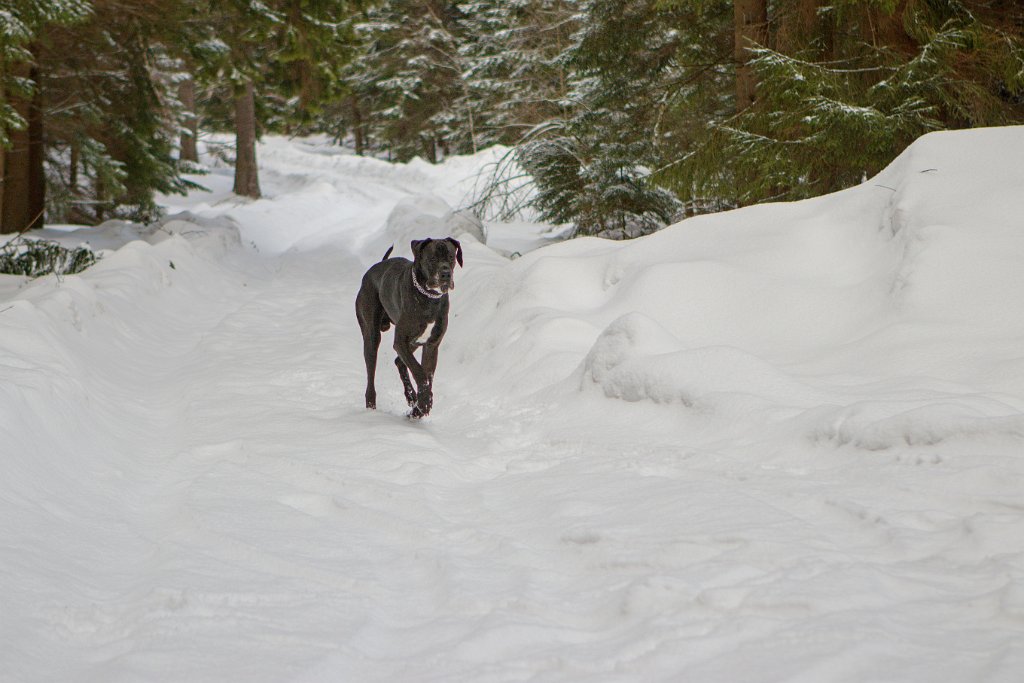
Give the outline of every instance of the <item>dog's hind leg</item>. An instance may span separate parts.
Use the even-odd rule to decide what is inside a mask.
[[[375,373],[377,352],[381,338],[380,331],[373,329],[364,334],[364,357],[366,366],[367,382],[365,394],[366,409],[376,409]]]
[[[364,357],[366,368],[367,382],[365,394],[365,404],[367,409],[376,409],[375,373],[377,354],[381,339],[381,330],[388,328],[383,326],[382,316],[386,320],[382,307],[375,301],[369,302],[365,301],[364,292],[360,290],[356,306],[357,318],[362,332]]]
[[[410,378],[408,368],[401,358],[396,356],[395,361],[401,380],[403,384],[405,397],[409,406],[411,407],[416,404],[417,398],[417,394]]]

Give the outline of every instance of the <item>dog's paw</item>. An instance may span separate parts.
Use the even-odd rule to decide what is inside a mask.
[[[407,416],[408,419],[413,420],[418,420],[425,417],[426,413],[422,412],[418,406],[414,406]]]

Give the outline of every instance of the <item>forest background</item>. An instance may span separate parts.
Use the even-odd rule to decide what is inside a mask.
[[[881,169],[913,140],[929,130],[1024,123],[1024,3],[1011,0],[481,0],[0,0],[0,231],[20,232],[49,223],[98,223],[114,217],[147,222],[158,217],[153,193],[184,192],[195,185],[201,131],[235,131],[235,146],[209,149],[235,164],[235,193],[260,197],[255,141],[264,133],[326,134],[360,153],[403,162],[417,156],[432,162],[499,143],[510,148],[473,207],[483,217],[509,217],[526,209],[542,220],[573,225],[576,233],[622,238],[648,233],[682,217],[761,202],[808,198],[853,185]]]

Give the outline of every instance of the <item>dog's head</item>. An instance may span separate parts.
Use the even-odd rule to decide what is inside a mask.
[[[416,270],[420,277],[420,281],[429,289],[444,293],[455,288],[453,271],[456,263],[461,267],[463,263],[463,257],[461,245],[457,240],[450,238],[436,239],[430,238],[412,241],[411,246]]]

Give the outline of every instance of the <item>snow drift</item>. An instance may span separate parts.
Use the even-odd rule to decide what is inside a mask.
[[[11,680],[376,681],[473,680],[1016,681],[1024,664],[1024,268],[1024,127],[928,134],[864,185],[817,199],[698,217],[626,244],[586,238],[547,246],[553,225],[522,235],[494,221],[463,234],[466,268],[459,276],[429,419],[410,424],[386,342],[377,373],[380,411],[362,410],[363,368],[352,304],[362,271],[392,243],[451,227],[476,172],[499,152],[454,159],[439,167],[361,159],[317,140],[268,139],[259,149],[267,199],[251,202],[230,196],[230,170],[214,163],[206,192],[165,200],[174,215],[162,225],[51,229],[62,241],[107,250],[100,264],[77,277],[0,281],[0,441],[4,455],[0,483],[0,676]]]
[[[501,276],[488,279],[478,296],[487,302],[470,308],[476,340],[491,366],[508,358],[543,358],[534,382],[516,381],[531,391],[545,389],[552,374],[566,376],[581,355],[574,382],[582,391],[593,385],[606,396],[630,401],[677,402],[690,407],[722,401],[735,403],[740,418],[756,403],[771,411],[783,406],[804,410],[823,403],[850,406],[867,398],[887,404],[873,409],[874,420],[865,422],[862,407],[857,429],[876,431],[865,443],[881,446],[874,424],[900,415],[908,433],[892,433],[893,443],[916,440],[914,422],[955,424],[977,418],[999,418],[1009,434],[1020,435],[1019,402],[992,397],[1019,395],[1024,363],[1006,351],[1024,342],[1022,204],[1024,136],[1019,129],[990,129],[926,135],[879,175],[857,188],[800,203],[767,205],[689,220],[649,237],[628,243],[576,240],[537,251],[508,266],[495,265]],[[808,425],[808,433],[819,435],[826,426]],[[848,410],[819,418],[832,423]],[[861,443],[861,438],[846,434],[842,443]],[[526,339],[508,330],[531,329]],[[554,356],[565,360],[556,370],[550,362]],[[466,350],[467,362],[481,354]],[[942,405],[934,419],[929,406]],[[922,427],[935,437],[935,426]]]

